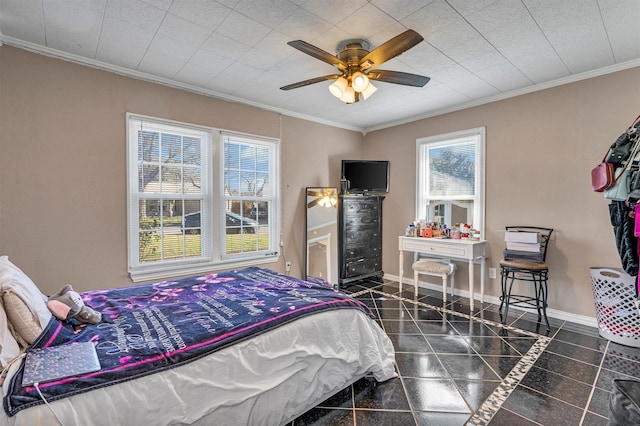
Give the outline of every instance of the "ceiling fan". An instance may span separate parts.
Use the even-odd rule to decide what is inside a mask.
[[[308,199],[307,208],[315,207],[313,206],[318,205],[328,208],[335,207],[337,203],[337,188],[317,188],[320,190],[307,189],[307,201]],[[309,197],[316,197],[314,198],[309,201]]]
[[[408,30],[387,41],[373,50],[369,51],[369,43],[361,39],[347,40],[341,43],[338,47],[339,52],[336,56],[301,40],[292,41],[287,44],[313,57],[329,64],[337,68],[340,74],[331,74],[310,79],[287,85],[280,88],[282,90],[290,90],[328,80],[336,80],[329,88],[332,94],[348,104],[358,102],[361,96],[366,99],[377,90],[369,81],[373,80],[409,86],[422,87],[431,79],[425,76],[395,71],[374,69],[385,62],[403,53],[424,40],[422,36],[413,30]]]

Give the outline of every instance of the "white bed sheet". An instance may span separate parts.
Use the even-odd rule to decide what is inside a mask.
[[[311,315],[216,352],[201,359],[173,369],[49,403],[64,425],[182,425],[279,425],[292,420],[363,376],[370,374],[380,382],[395,377],[395,355],[392,343],[380,327],[361,311],[350,309],[342,309]],[[0,417],[0,425],[25,426],[58,424],[49,408],[43,404],[20,411],[10,418],[3,411]],[[7,392],[9,377],[3,387],[3,396]]]

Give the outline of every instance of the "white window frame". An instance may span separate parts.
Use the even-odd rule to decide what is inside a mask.
[[[271,147],[275,148],[270,150],[269,160],[273,170],[272,170],[269,189],[269,196],[260,198],[268,203],[269,207],[268,215],[269,219],[269,232],[272,237],[270,240],[271,245],[265,255],[272,255],[277,254],[279,241],[279,220],[271,220],[271,218],[279,218],[279,208],[275,208],[279,205],[279,178],[280,172],[279,157],[279,141],[270,138],[260,137],[234,132],[220,131],[218,137],[219,141],[216,145],[219,153],[219,169],[220,173],[217,176],[215,187],[219,189],[219,193],[216,199],[216,211],[222,211],[224,205],[228,198],[225,196],[223,188],[224,174],[224,143],[226,138],[232,139],[236,142]],[[222,261],[233,261],[239,259],[256,257],[256,253],[227,254],[221,250],[218,254]],[[224,233],[220,233],[220,242],[218,247],[225,247],[225,237]],[[225,224],[225,220],[220,214],[219,223],[220,229],[224,229]]]
[[[486,142],[486,127],[481,127],[449,133],[416,139],[416,174],[417,178],[416,187],[416,219],[427,219],[428,200],[433,199],[446,200],[446,197],[438,196],[431,197],[429,193],[428,170],[428,149],[437,146],[443,146],[459,143],[464,140],[474,141],[475,147],[475,182],[474,195],[467,197],[451,197],[450,201],[461,200],[461,199],[473,201],[474,211],[472,224],[480,233],[480,239],[485,240],[485,164]]]
[[[131,279],[135,282],[163,279],[184,275],[198,274],[212,271],[277,262],[279,258],[280,226],[280,143],[278,139],[239,133],[131,113],[126,113],[127,135],[127,215],[128,269]],[[206,135],[201,148],[201,185],[202,189],[201,232],[203,241],[202,256],[146,263],[139,263],[139,200],[145,197],[138,195],[138,166],[137,127],[132,124],[136,121],[141,121],[162,127],[178,127],[187,131],[191,130]],[[268,230],[269,234],[269,247],[265,250],[235,254],[226,254],[224,248],[226,244],[226,215],[218,213],[224,211],[223,175],[224,171],[223,145],[224,141],[223,135],[232,135],[250,143],[262,144],[270,147],[270,160],[272,165],[270,177],[269,218]]]

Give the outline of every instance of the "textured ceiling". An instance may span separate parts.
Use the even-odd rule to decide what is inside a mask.
[[[640,0],[244,0],[0,0],[0,39],[2,43],[203,93],[350,129],[368,131],[588,77],[640,65]],[[335,72],[334,68],[285,44],[289,41],[301,39],[334,55],[341,41],[357,38],[366,39],[373,48],[408,29],[415,30],[426,39],[410,50],[380,66],[384,69],[431,76],[431,82],[420,88],[377,82],[378,91],[366,100],[348,106],[329,94],[328,81],[285,92],[278,87]]]

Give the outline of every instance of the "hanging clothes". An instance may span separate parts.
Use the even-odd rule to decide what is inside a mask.
[[[605,162],[615,163],[618,178],[611,190],[605,193],[605,197],[611,200],[609,207],[610,219],[613,229],[617,248],[620,258],[622,267],[628,275],[636,277],[636,298],[640,293],[639,266],[640,238],[640,114],[632,123],[616,140],[611,146],[605,158]]]
[[[626,273],[632,276],[637,276],[639,267],[638,250],[638,239],[634,234],[635,225],[634,208],[630,207],[626,201],[617,201],[613,200],[609,205],[610,218],[615,237],[616,245],[620,258],[622,266]]]

